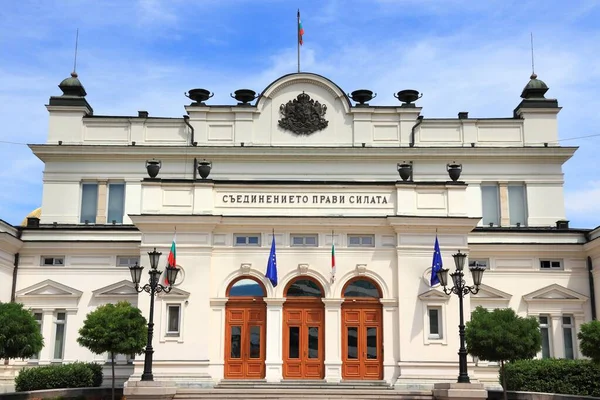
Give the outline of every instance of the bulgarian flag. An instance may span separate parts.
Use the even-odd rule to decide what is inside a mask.
[[[335,279],[336,266],[335,259],[335,253],[334,236],[332,232],[332,239],[331,258],[331,283],[334,283]]]
[[[300,13],[298,9],[298,41],[300,45],[303,45],[303,39],[304,31],[301,20],[300,19]]]
[[[175,267],[176,265],[176,234],[175,232],[174,236],[170,250],[168,257],[168,267]],[[167,285],[169,284],[166,273],[165,275],[165,282]]]

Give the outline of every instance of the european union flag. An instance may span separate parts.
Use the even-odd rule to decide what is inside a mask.
[[[440,283],[436,273],[441,270],[443,267],[441,254],[438,241],[437,235],[436,235],[434,247],[433,259],[432,264],[432,269],[430,281],[430,285],[433,286]]]
[[[274,235],[273,235],[271,248],[266,270],[265,277],[269,279],[274,287],[276,287],[278,283],[277,273],[276,250],[275,239]]]

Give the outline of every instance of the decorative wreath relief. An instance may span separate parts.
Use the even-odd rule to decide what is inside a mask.
[[[328,126],[328,122],[324,117],[328,107],[319,103],[303,92],[298,95],[296,99],[288,101],[288,103],[280,105],[280,111],[282,118],[277,122],[281,128],[288,130],[298,135],[309,135]]]

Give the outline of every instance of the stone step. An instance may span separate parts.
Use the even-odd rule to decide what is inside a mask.
[[[225,380],[216,385],[214,389],[235,389],[239,390],[248,389],[320,389],[355,389],[384,390],[394,390],[384,381],[345,381],[337,383],[328,383],[322,380],[288,380],[276,383],[271,382],[267,382],[263,380],[250,381],[246,380]]]
[[[195,399],[208,400],[240,399],[257,400],[261,399],[276,400],[294,400],[298,399],[323,400],[340,400],[344,399],[367,400],[433,400],[432,391],[403,391],[391,389],[387,390],[380,390],[365,387],[355,388],[345,386],[332,388],[329,384],[327,387],[319,388],[312,387],[298,388],[281,387],[275,388],[253,388],[235,389],[223,388],[215,389],[179,388],[175,397],[176,400],[191,400]]]

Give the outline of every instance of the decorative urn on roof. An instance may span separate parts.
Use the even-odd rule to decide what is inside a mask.
[[[233,92],[236,94],[230,94],[230,96],[240,102],[238,105],[249,105],[248,103],[252,102],[253,101],[257,98],[256,92],[250,89],[240,89]]]
[[[549,89],[545,82],[541,80],[537,79],[537,74],[533,73],[530,78],[530,80],[523,90],[520,98],[526,99],[533,98],[545,98],[545,94]]]
[[[209,91],[205,89],[192,89],[187,93],[184,94],[190,99],[195,102],[195,105],[204,105],[204,102],[210,98],[214,96],[214,94]]]
[[[364,89],[360,89],[354,91],[350,94],[347,95],[354,101],[358,103],[357,106],[367,106],[369,101],[376,97],[377,96],[376,92],[375,94],[370,90]]]
[[[422,92],[420,95],[419,91],[410,89],[405,89],[407,90],[402,90],[393,95],[403,103],[401,107],[416,107],[412,103],[421,98],[423,96]]]

